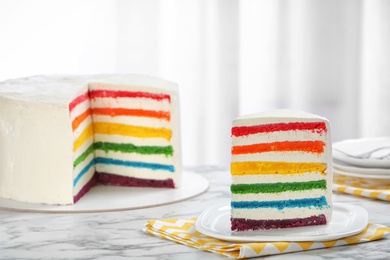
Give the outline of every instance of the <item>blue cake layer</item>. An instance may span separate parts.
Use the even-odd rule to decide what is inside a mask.
[[[287,208],[295,208],[312,207],[321,208],[328,205],[325,196],[322,196],[318,198],[307,198],[291,200],[264,201],[249,201],[231,202],[231,207],[237,209],[245,209],[266,208],[276,208],[280,210]]]

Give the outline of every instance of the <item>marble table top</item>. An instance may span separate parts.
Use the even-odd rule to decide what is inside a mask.
[[[181,217],[197,217],[205,209],[216,204],[226,202],[229,198],[230,177],[228,171],[209,167],[189,169],[210,180],[210,186],[207,192],[185,201],[151,208],[103,213],[79,213],[75,214],[31,213],[16,212],[0,210],[0,259],[127,259],[131,258],[138,259],[228,259],[226,257],[192,248],[146,234],[141,230],[148,219],[172,218]],[[390,259],[390,238],[354,245],[271,256],[266,259],[350,259]],[[357,197],[338,193],[333,193],[334,201],[357,205],[365,208],[369,215],[369,221],[384,225],[390,226],[390,202]]]

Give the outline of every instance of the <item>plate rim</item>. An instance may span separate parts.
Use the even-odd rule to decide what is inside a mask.
[[[390,159],[389,161],[379,160],[373,161],[375,160],[363,159],[358,159],[350,157],[339,152],[335,150],[333,150],[333,157],[340,161],[343,161],[347,163],[351,164],[355,166],[359,166],[369,168],[390,168]]]
[[[341,153],[336,150],[332,149],[333,155],[333,157],[341,161],[354,165],[354,166],[369,167],[383,168],[385,167],[389,168],[390,166],[390,160],[367,159],[359,159],[347,156],[342,153]],[[390,137],[368,137],[364,138],[346,139],[341,141],[333,142],[332,144],[333,148],[335,146],[341,145],[344,143],[351,143],[366,142],[372,140],[385,140],[385,139],[390,141]]]
[[[349,225],[354,224],[358,226],[359,223],[359,228],[356,227],[352,230],[348,232],[342,232],[330,235],[322,235],[299,237],[292,238],[285,240],[281,239],[280,240],[281,236],[261,236],[245,237],[247,236],[226,236],[222,234],[219,234],[208,229],[203,227],[202,223],[203,219],[208,212],[214,209],[219,209],[223,207],[228,207],[230,211],[229,201],[224,203],[218,204],[210,207],[204,210],[197,219],[195,223],[195,229],[199,232],[205,235],[215,238],[227,241],[234,242],[300,242],[304,242],[311,241],[318,242],[335,240],[360,233],[362,231],[366,228],[369,222],[368,219],[368,212],[362,207],[356,205],[352,205],[344,203],[333,203],[333,210],[337,210],[341,208],[350,209],[349,212],[351,212],[351,210],[355,210],[355,215],[359,215],[359,217],[354,217],[355,223],[350,222]],[[315,228],[319,226],[317,226],[304,227],[307,228]],[[301,228],[298,227],[293,230],[298,230]],[[277,230],[283,230],[282,228]],[[332,220],[329,222],[332,223]]]
[[[386,168],[371,168],[361,167],[353,165],[346,165],[347,163],[334,158],[333,163],[332,161],[333,166],[339,170],[344,171],[346,171],[365,176],[376,175],[381,175],[386,176],[386,175],[390,176],[390,169]]]
[[[390,180],[390,176],[384,175],[374,175],[376,174],[365,175],[357,173],[353,173],[348,171],[337,169],[339,168],[333,168],[333,173],[341,175],[345,175],[347,176],[359,178],[367,180],[367,179],[376,180],[376,181],[380,180],[384,180],[388,181]]]

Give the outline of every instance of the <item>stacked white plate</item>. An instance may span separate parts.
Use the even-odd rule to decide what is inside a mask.
[[[358,178],[366,182],[371,184],[386,185],[390,184],[390,137],[382,137],[380,138],[367,138],[346,140],[334,143],[333,146],[333,170],[334,174],[344,175],[346,176]]]

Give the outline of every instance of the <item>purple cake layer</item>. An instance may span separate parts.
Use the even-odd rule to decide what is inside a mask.
[[[90,189],[96,185],[96,181],[97,182],[95,177],[92,177],[88,182],[79,192],[75,197],[74,195],[74,203],[75,203],[81,199]]]
[[[160,180],[146,179],[142,179],[131,177],[122,176],[111,174],[99,172],[96,172],[96,178],[98,183],[105,185],[127,186],[134,187],[141,187],[164,188],[175,188],[174,183],[172,179]]]
[[[321,214],[322,215],[308,217],[308,218],[283,219],[277,220],[255,220],[239,218],[231,218],[231,229],[234,231],[260,230],[288,228],[308,226],[321,225],[328,223],[327,222],[325,215]]]

